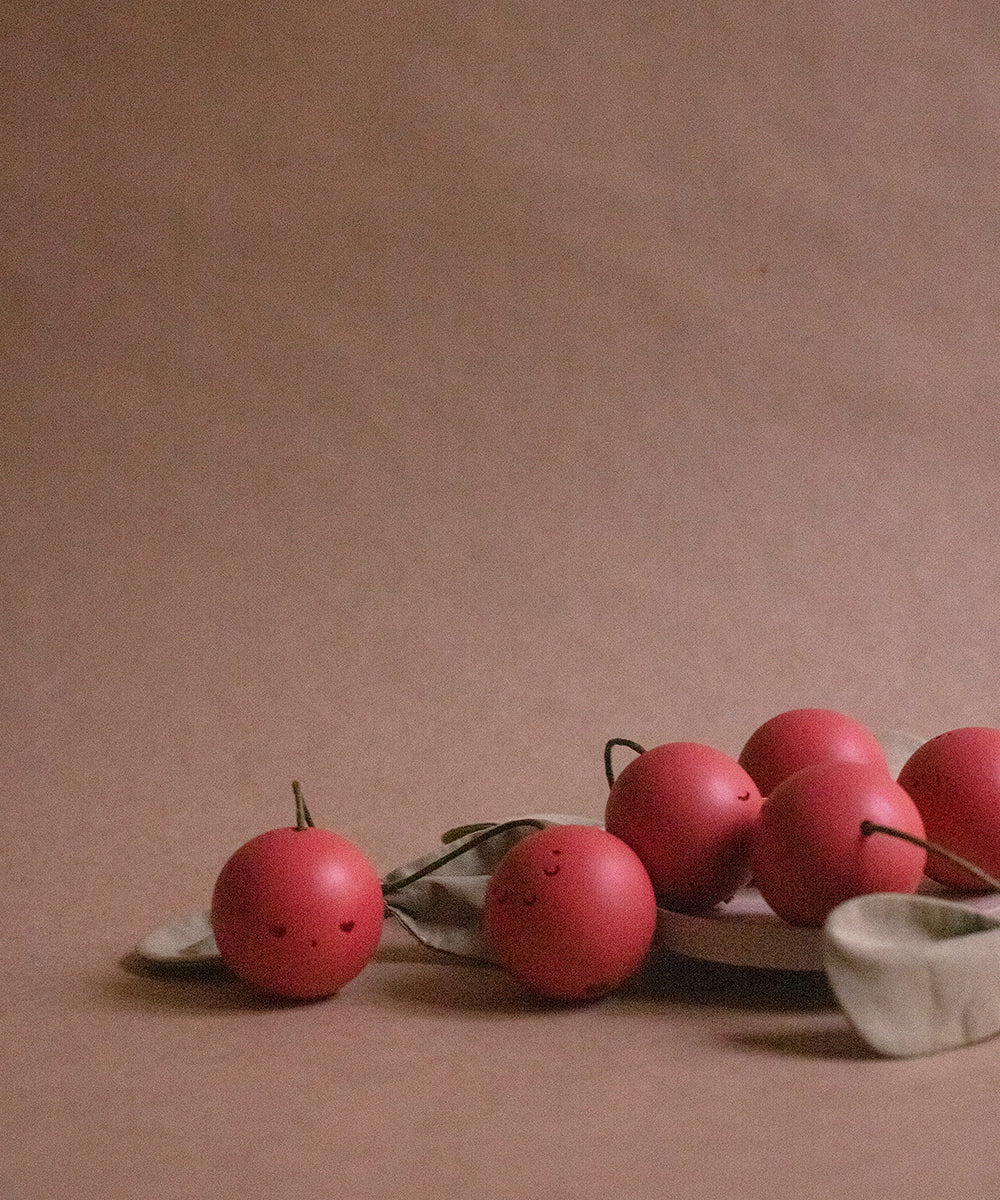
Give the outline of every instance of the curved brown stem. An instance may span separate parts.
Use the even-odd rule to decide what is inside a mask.
[[[612,738],[606,744],[604,754],[605,771],[609,788],[613,786],[615,779],[612,766],[611,756],[612,748],[619,745],[627,747],[639,755],[645,753],[645,748],[636,742],[625,738]]]
[[[479,845],[502,833],[514,828],[526,826],[542,829],[547,827],[547,822],[534,818],[519,818],[481,828],[476,834],[431,862],[400,879],[396,879],[389,883],[383,882],[382,891],[384,896],[393,894],[437,870],[442,866]]]
[[[861,833],[866,836],[876,832],[895,837],[923,848],[928,852],[943,858],[960,869],[965,871],[984,883],[992,890],[1000,891],[1000,881],[995,878],[968,860],[938,844],[915,836],[891,827],[865,820],[860,823]]]

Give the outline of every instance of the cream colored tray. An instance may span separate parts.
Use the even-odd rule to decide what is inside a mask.
[[[754,888],[740,890],[730,903],[719,905],[708,914],[695,916],[659,909],[655,941],[656,947],[697,959],[736,966],[791,971],[824,971],[822,928],[805,928],[789,925],[774,913]],[[958,895],[928,888],[928,893],[962,903],[984,914],[1000,916],[1000,894]]]

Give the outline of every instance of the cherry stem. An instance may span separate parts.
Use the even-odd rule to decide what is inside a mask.
[[[639,755],[645,753],[645,748],[636,742],[625,738],[612,738],[606,744],[604,754],[605,771],[609,788],[613,786],[615,779],[611,760],[613,747],[621,745],[627,747]]]
[[[305,802],[300,785],[297,781],[293,781],[292,786],[296,807],[296,822],[295,829],[300,832],[306,828],[314,827],[314,823],[308,808]]]
[[[483,827],[479,826],[473,836],[448,852],[406,876],[382,883],[382,892],[384,896],[397,892],[437,870],[442,866],[481,844],[500,834],[515,828],[526,826],[542,829],[547,827],[547,822],[534,818],[520,818]]]
[[[936,843],[922,839],[894,828],[878,824],[865,819],[860,826],[861,833],[866,836],[875,833],[881,833],[895,837],[920,847],[931,853],[941,857],[980,880],[993,890],[1000,891],[1000,881],[966,859]]]

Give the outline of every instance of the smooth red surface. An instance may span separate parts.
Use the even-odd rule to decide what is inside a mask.
[[[573,1000],[594,999],[614,989],[635,973],[648,953],[656,924],[656,900],[648,875],[636,854],[617,838],[596,826],[551,826],[519,841],[505,856],[488,883],[483,910],[484,936],[507,970],[539,995],[552,999]]]
[[[912,798],[921,815],[930,840],[965,858],[995,878],[1000,878],[1000,730],[988,727],[968,727],[943,732],[923,744],[903,766],[897,780]],[[940,856],[929,854],[926,874],[939,882],[960,891],[981,891],[985,884]]]
[[[384,907],[379,876],[364,854],[343,837],[320,828],[280,828],[260,834],[235,851],[222,868],[212,893],[211,920],[216,942],[227,966],[243,979],[266,992],[292,998],[317,998],[334,994],[365,967],[376,950],[382,932]]]
[[[881,768],[850,762],[828,762],[804,768],[784,781],[765,801],[751,839],[751,864],[755,886],[778,915],[793,924],[819,927],[835,905],[854,896],[876,892],[915,892],[923,876],[927,852],[912,843],[881,833],[861,834],[860,825],[867,820],[923,839],[924,827],[916,808],[902,788]]]
[[[605,809],[605,827],[632,847],[648,871],[660,905],[682,911],[702,911],[731,897],[749,878],[749,835],[762,801],[754,781],[731,757],[707,745],[679,742],[653,747],[629,762],[614,780]]]
[[[832,710],[806,708],[786,711],[771,718],[750,735],[739,756],[739,762],[755,781],[763,796],[767,796],[785,779],[802,768],[826,761],[844,761],[875,765],[887,770],[885,754],[874,734],[854,718]]]

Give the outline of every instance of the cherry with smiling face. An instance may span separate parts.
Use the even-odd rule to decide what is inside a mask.
[[[749,879],[749,836],[761,805],[761,795],[752,778],[734,759],[709,746],[685,742],[669,743],[647,750],[624,739],[612,739],[605,750],[605,763],[610,786],[605,817],[606,828],[633,848],[649,873],[658,901],[665,907],[686,912],[701,912],[731,898]],[[609,751],[614,744],[624,744],[640,752],[614,779],[610,767]]]
[[[286,998],[315,999],[331,995],[356,976],[371,959],[381,938],[384,908],[380,879],[366,856],[346,838],[314,826],[296,784],[297,826],[272,829],[248,841],[229,858],[216,880],[211,907],[212,927],[222,960],[239,977],[261,991]]]
[[[560,825],[547,827],[520,840],[506,854],[487,883],[482,920],[483,938],[501,964],[516,978],[541,997],[570,1001],[594,999],[617,987],[638,969],[649,950],[656,924],[656,903],[650,879],[636,854],[619,839],[596,826]]]

